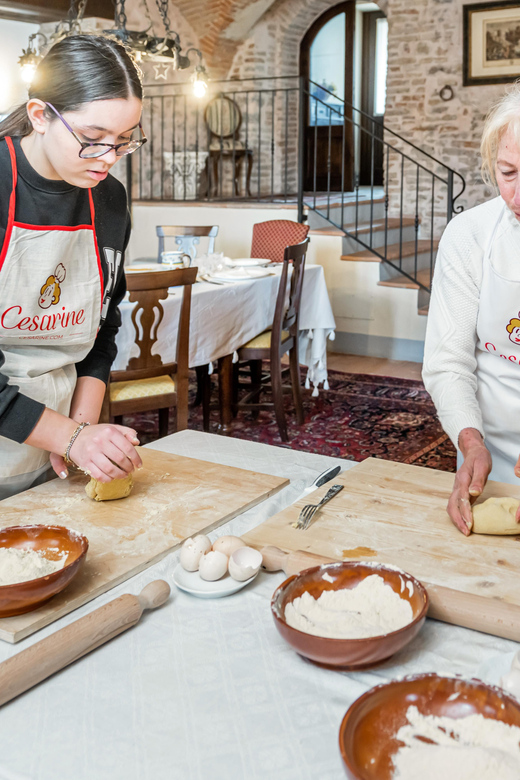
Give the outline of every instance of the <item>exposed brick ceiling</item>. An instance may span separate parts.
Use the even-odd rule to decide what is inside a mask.
[[[251,29],[265,12],[277,1],[275,0],[223,0],[176,0],[175,5],[198,34],[201,42],[208,57],[212,57],[217,51],[219,44],[226,42],[232,43],[234,47],[246,38]]]
[[[180,13],[196,34],[207,65],[214,71],[227,72],[237,47],[247,38],[251,30],[261,17],[281,0],[170,0],[171,11],[170,16],[173,22],[175,14],[174,9]],[[154,21],[159,20],[155,0],[147,0],[147,5]],[[143,7],[143,0],[126,0],[128,7]]]

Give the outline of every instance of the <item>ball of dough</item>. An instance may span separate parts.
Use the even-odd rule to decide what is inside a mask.
[[[121,479],[115,479],[108,483],[102,483],[92,478],[85,488],[87,495],[92,499],[98,501],[102,501],[118,499],[126,497],[130,494],[133,486],[133,478],[131,474],[126,477]]]
[[[520,525],[515,520],[516,513],[520,504],[520,500],[510,497],[492,497],[483,502],[473,506],[473,532],[479,534],[512,535],[520,535]]]

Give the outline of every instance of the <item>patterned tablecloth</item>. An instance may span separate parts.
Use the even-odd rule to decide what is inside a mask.
[[[275,274],[263,278],[224,285],[217,285],[203,282],[195,284],[193,289],[190,334],[190,353],[189,364],[191,368],[211,363],[224,356],[232,354],[249,340],[270,327],[273,319],[281,266],[277,264]],[[300,312],[300,362],[308,367],[306,386],[313,384],[315,396],[320,382],[327,388],[326,348],[327,338],[334,339],[335,323],[326,287],[323,269],[320,265],[307,265],[305,271]],[[164,317],[159,329],[155,349],[165,362],[174,361],[177,337],[177,327],[182,291],[173,287],[168,299],[163,302]],[[130,318],[134,304],[124,300],[121,306],[122,324],[116,339],[118,354],[113,367],[117,371],[126,368],[129,358],[137,353],[134,328]]]
[[[357,673],[340,673],[319,668],[295,654],[277,634],[270,612],[270,597],[285,575],[261,573],[253,583],[233,596],[218,600],[198,600],[175,589],[169,602],[160,609],[144,614],[140,624],[0,709],[2,748],[0,755],[0,780],[246,780],[343,780],[344,776],[338,745],[339,723],[350,704],[370,687],[401,675],[422,672],[458,673],[496,683],[510,665],[517,643],[429,620],[414,641],[399,654],[375,669]],[[211,534],[242,533],[296,500],[304,486],[333,462],[350,469],[354,463],[286,449],[185,430],[154,444],[157,449],[292,478],[291,484],[280,493]],[[179,555],[175,552],[156,565],[14,647],[0,642],[0,662],[124,592],[138,593],[146,583],[161,576],[171,582]]]

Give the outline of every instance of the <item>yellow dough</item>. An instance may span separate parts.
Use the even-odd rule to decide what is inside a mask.
[[[492,497],[481,503],[473,505],[473,532],[479,534],[512,535],[520,535],[520,525],[515,521],[515,517],[520,501],[510,497]]]
[[[98,501],[102,501],[118,499],[126,497],[130,494],[133,486],[133,478],[131,474],[126,477],[121,479],[115,479],[108,483],[102,483],[92,478],[85,488],[87,495],[92,499]]]

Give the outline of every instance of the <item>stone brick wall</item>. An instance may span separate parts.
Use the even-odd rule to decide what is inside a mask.
[[[418,0],[412,5],[406,0],[389,0],[389,57],[387,83],[387,106],[385,124],[461,173],[466,180],[466,191],[459,201],[467,208],[493,196],[493,192],[483,184],[480,175],[479,144],[484,118],[489,108],[504,92],[505,85],[462,87],[462,0]],[[454,92],[453,100],[445,102],[440,97],[440,89],[448,84]]]

